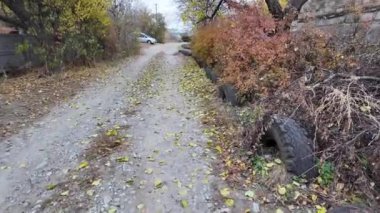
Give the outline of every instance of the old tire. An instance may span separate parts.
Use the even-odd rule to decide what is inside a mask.
[[[211,76],[210,69],[206,67],[206,68],[203,69],[207,78],[210,79],[211,79]]]
[[[307,136],[307,132],[294,120],[289,118],[282,118],[278,116],[273,116],[273,122],[266,135],[266,140],[271,140],[275,142],[280,152],[281,157],[288,171],[298,176],[303,176],[307,179],[315,178],[318,174],[316,166],[316,160],[314,156],[313,149],[312,140]]]
[[[198,66],[202,68],[206,66],[205,65],[199,58],[195,57],[194,58],[194,59],[198,65]]]
[[[328,210],[329,213],[359,213],[357,212],[364,213],[371,213],[375,212],[370,209],[365,207],[357,206],[348,205],[346,206],[333,207]]]
[[[206,77],[212,81],[213,83],[217,83],[218,79],[218,77],[215,71],[208,67],[206,67],[205,69],[204,67],[205,74],[206,72]]]
[[[188,50],[183,49],[179,50],[179,52],[186,56],[192,56],[192,54],[191,50]]]
[[[238,96],[237,91],[233,86],[229,84],[224,84],[226,85],[221,85],[219,88],[219,97],[220,97],[224,100],[229,103],[233,106],[239,106],[240,104],[240,102]]]
[[[223,100],[227,99],[226,98],[224,91],[224,89],[225,85],[220,85],[218,88],[218,97],[222,99]]]
[[[218,82],[218,77],[217,73],[213,70],[211,68],[210,73],[210,79],[214,84]]]
[[[184,49],[186,49],[190,50],[191,48],[189,43],[185,43],[187,44],[183,44],[180,46]]]

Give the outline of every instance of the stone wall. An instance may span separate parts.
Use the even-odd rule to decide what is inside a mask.
[[[298,21],[294,22],[292,27],[294,31],[301,29],[307,25],[313,25],[320,29],[336,35],[342,38],[348,38],[360,30],[360,32],[364,32],[367,39],[372,42],[376,42],[380,41],[380,0],[309,0],[304,6],[299,17]]]

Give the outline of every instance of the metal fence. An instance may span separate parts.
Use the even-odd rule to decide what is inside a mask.
[[[26,41],[31,41],[30,37],[24,35],[12,34],[0,34],[0,72],[3,71],[11,72],[15,70],[19,70],[29,66],[35,65],[37,62],[36,57],[33,57],[32,50],[29,50],[27,53],[21,54],[16,51],[18,45]]]

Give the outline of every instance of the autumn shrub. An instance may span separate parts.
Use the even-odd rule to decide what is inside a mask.
[[[199,27],[196,34],[193,37],[191,45],[191,48],[195,57],[201,60],[209,66],[213,66],[218,60],[216,54],[217,48],[221,46],[218,43],[222,42],[222,38],[220,37],[225,29],[229,27],[227,20],[217,20],[212,24],[204,26]]]
[[[267,94],[271,91],[277,88],[286,86],[289,78],[289,72],[287,72],[287,44],[290,38],[288,33],[271,35],[271,31],[275,28],[275,23],[273,19],[260,8],[260,6],[246,8],[225,19],[219,20],[204,27],[199,28],[194,36],[192,48],[196,57],[200,58],[211,66],[216,65],[223,68],[217,69],[224,82],[234,84],[242,95],[257,93],[258,94]]]
[[[343,46],[336,43],[337,39],[310,26],[296,32],[282,31],[276,30],[282,22],[276,22],[258,5],[242,8],[232,13],[226,18],[216,20],[205,26],[198,28],[194,36],[192,48],[196,57],[215,69],[221,78],[221,83],[229,83],[237,88],[241,96],[249,97],[251,107],[264,109],[261,117],[251,126],[247,128],[247,144],[255,151],[260,144],[260,139],[270,124],[269,119],[265,119],[268,115],[279,114],[296,118],[308,130],[316,145],[316,155],[321,159],[321,166],[331,161],[336,177],[333,181],[329,170],[328,177],[324,171],[321,179],[332,183],[330,190],[335,192],[338,182],[344,183],[347,188],[342,194],[350,194],[354,188],[356,193],[363,194],[373,202],[380,193],[379,164],[380,154],[380,102],[379,87],[380,77],[378,72],[380,64],[377,56],[380,49],[380,44],[371,45],[360,42],[348,42]],[[364,41],[364,39],[356,39],[352,41]]]

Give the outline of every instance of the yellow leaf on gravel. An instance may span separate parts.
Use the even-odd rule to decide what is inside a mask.
[[[144,208],[144,204],[139,204],[138,206],[137,204],[137,209],[141,210],[142,209]]]
[[[245,191],[245,196],[249,198],[253,198],[255,195],[256,194],[252,191],[247,191],[246,193]]]
[[[93,187],[94,186],[98,186],[101,182],[101,179],[99,179],[92,182]]]
[[[116,213],[117,211],[117,209],[113,207],[109,209],[108,212],[109,213]]]
[[[129,158],[125,156],[126,157],[120,157],[116,159],[116,161],[121,163],[126,162],[130,161],[129,160]]]
[[[287,191],[285,187],[279,186],[278,187],[278,193],[281,195],[285,195]]]
[[[183,196],[187,195],[188,191],[185,189],[181,189],[179,192],[180,195]]]
[[[86,193],[88,196],[93,196],[94,194],[94,190],[87,190]]]
[[[282,209],[278,209],[277,208],[276,213],[284,213]]]
[[[62,196],[68,196],[69,195],[69,191],[65,191],[60,194]]]
[[[274,166],[274,163],[268,163],[267,162],[266,167],[271,168]]]
[[[156,189],[162,188],[163,187],[163,183],[162,180],[158,179],[154,181],[154,185]]]
[[[221,153],[220,154],[224,151],[222,149],[219,145],[214,148],[219,152],[217,153]]]
[[[313,194],[311,196],[312,201],[315,202],[316,202],[318,198],[317,195]]]
[[[106,135],[110,137],[117,136],[118,135],[118,131],[115,129],[110,129],[112,130],[108,130],[106,133]]]
[[[316,205],[317,213],[327,213],[327,209],[325,207],[318,205]]]
[[[281,160],[277,158],[277,159],[274,160],[274,162],[278,164],[282,164],[282,161]]]
[[[152,174],[153,173],[153,169],[151,168],[149,168],[145,170],[145,173],[148,174]]]
[[[230,199],[226,199],[225,201],[225,205],[228,207],[233,207],[234,205],[234,200],[229,198]]]
[[[230,189],[228,188],[224,188],[220,190],[220,194],[224,197],[228,197],[230,194]]]
[[[84,161],[80,163],[79,168],[80,169],[88,168],[89,164],[87,161]]]
[[[58,186],[55,184],[50,184],[47,186],[47,190],[53,190]]]
[[[188,201],[186,200],[181,200],[181,205],[183,208],[187,208],[189,205]]]
[[[294,194],[294,200],[297,200],[298,198],[301,194],[299,191],[295,191]]]

